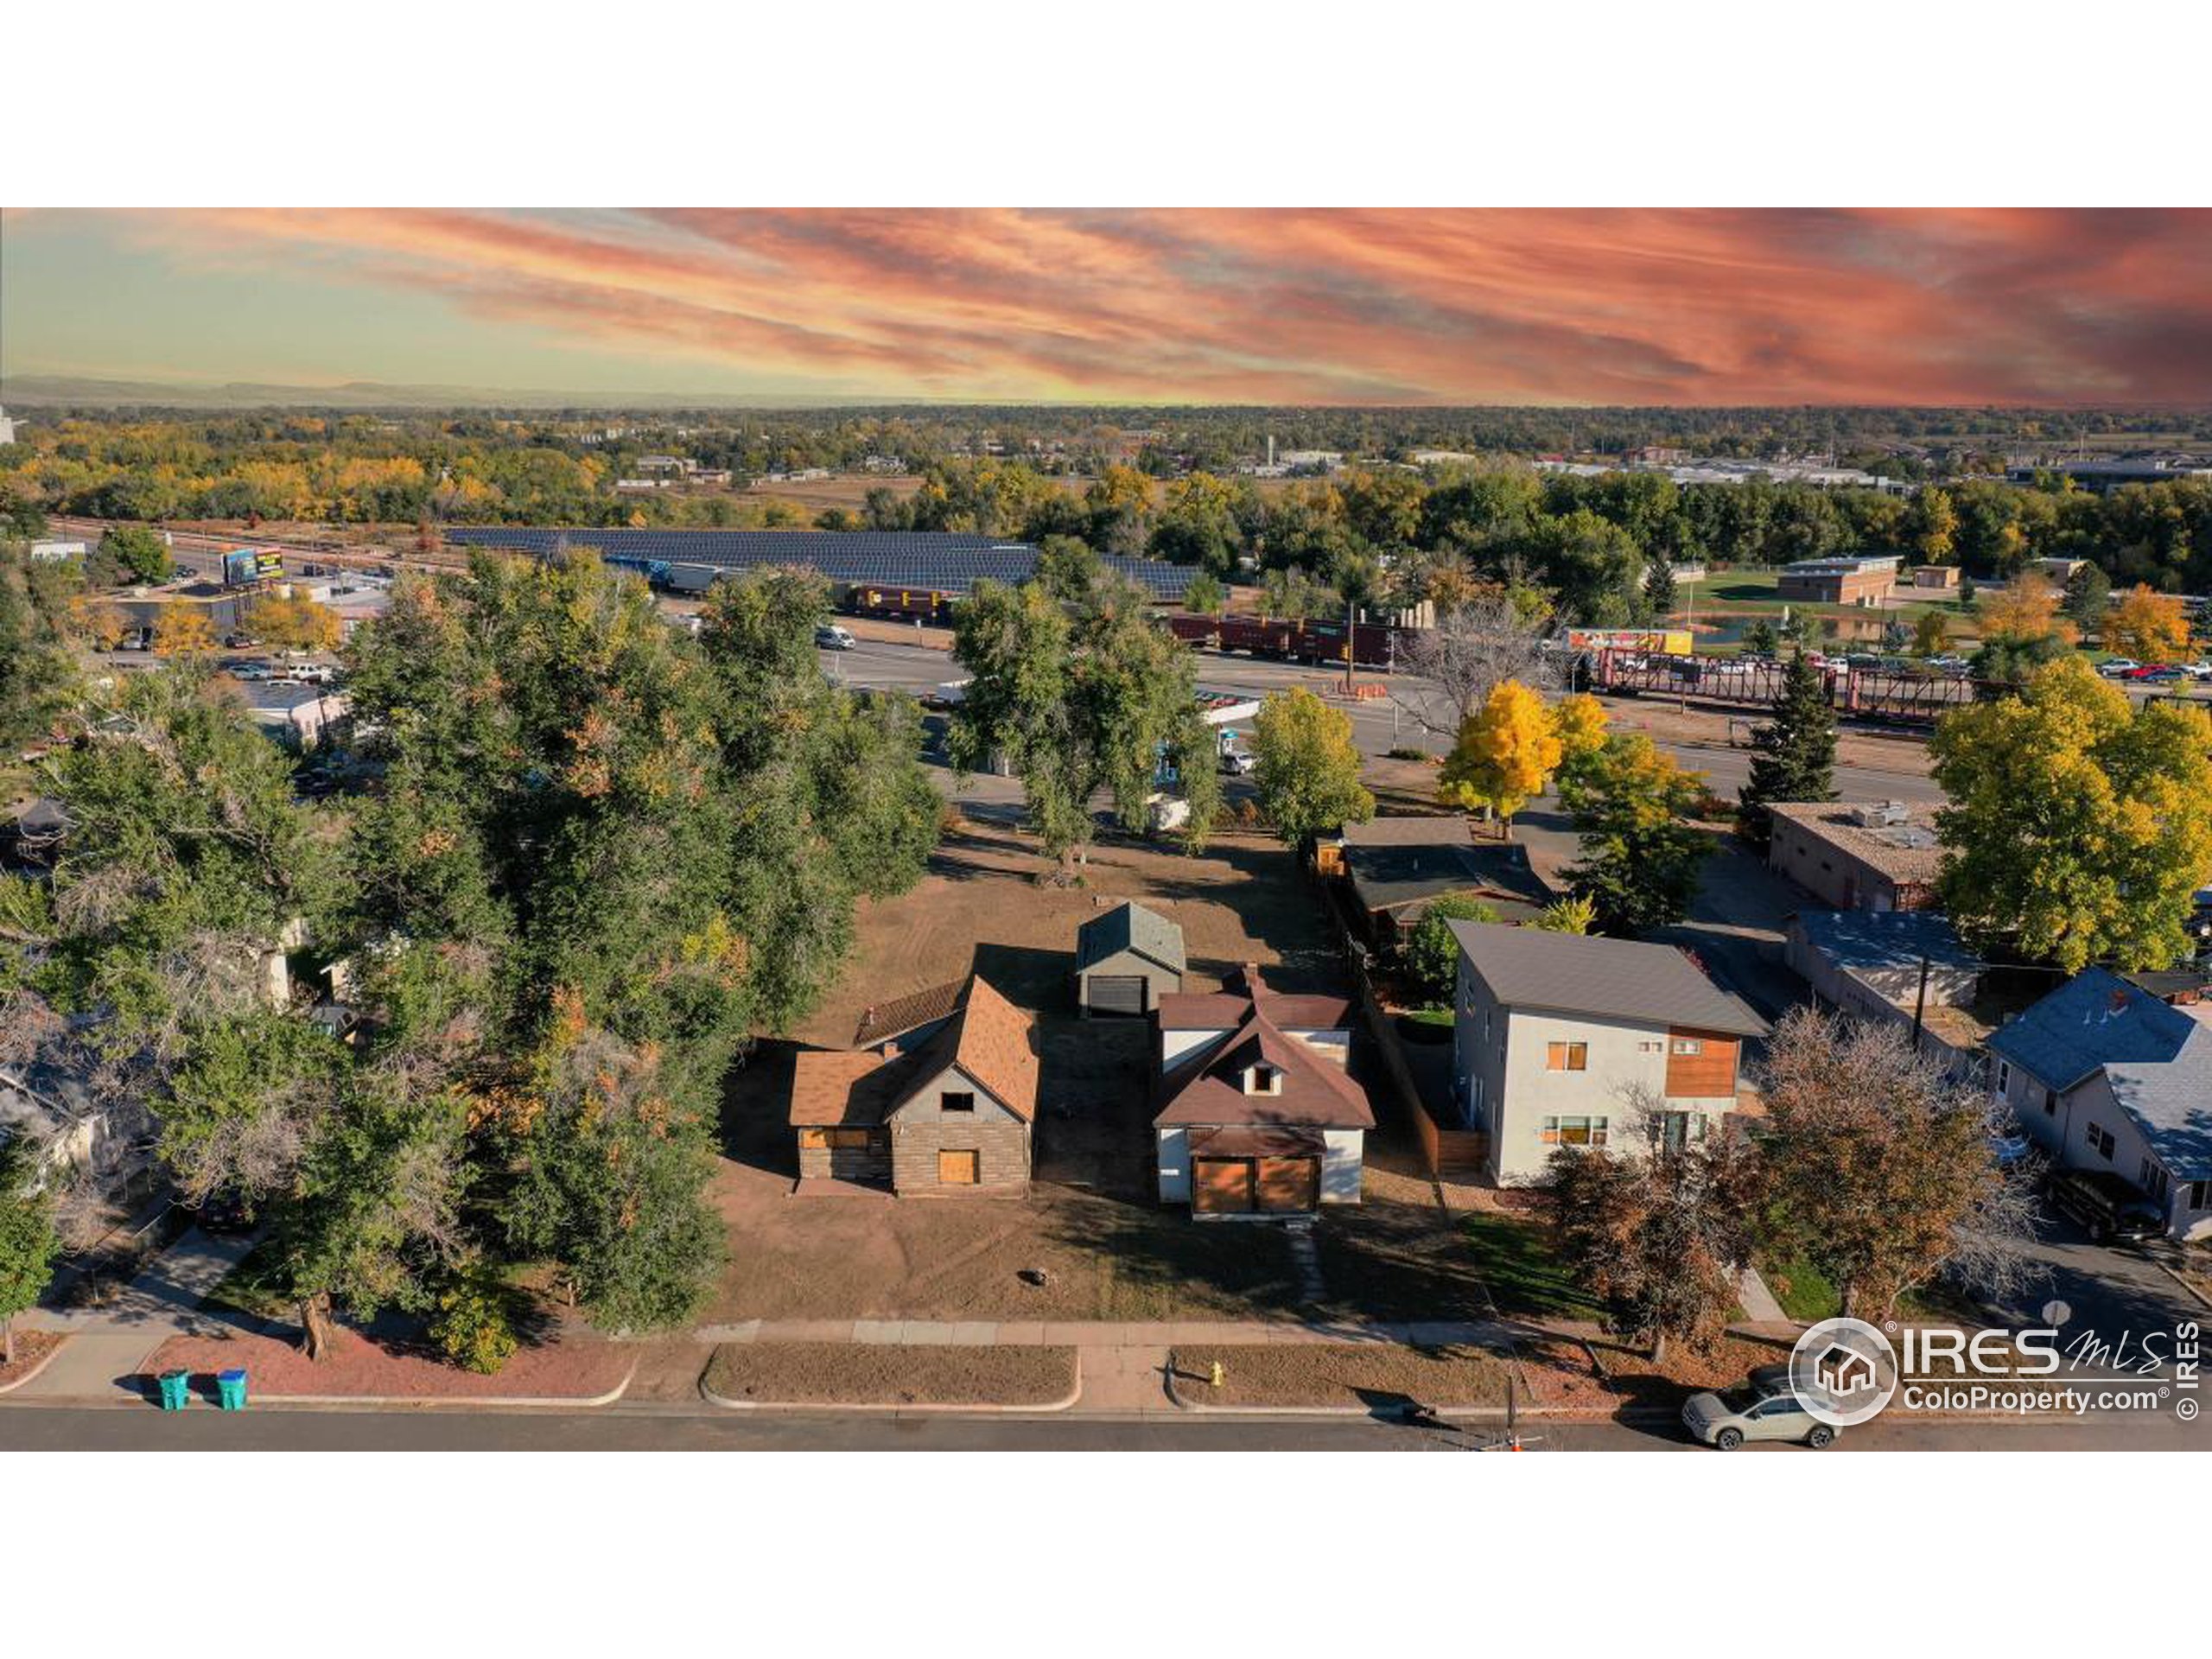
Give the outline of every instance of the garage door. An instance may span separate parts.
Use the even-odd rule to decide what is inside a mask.
[[[1094,1013],[1135,1015],[1142,1015],[1146,1010],[1146,980],[1141,976],[1094,976],[1089,980],[1090,1008]]]
[[[1198,1160],[1194,1162],[1193,1209],[1198,1213],[1244,1213],[1255,1209],[1253,1164],[1248,1160]]]
[[[948,1185],[977,1185],[979,1181],[979,1152],[973,1150],[940,1150],[938,1155],[939,1184]]]
[[[1315,1209],[1319,1199],[1319,1160],[1310,1157],[1262,1158],[1256,1160],[1256,1187],[1259,1209],[1268,1211],[1297,1211]]]

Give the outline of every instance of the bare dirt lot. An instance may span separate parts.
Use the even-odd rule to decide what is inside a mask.
[[[1394,1343],[1300,1344],[1178,1347],[1172,1354],[1178,1396],[1195,1406],[1392,1408],[1419,1402],[1434,1408],[1503,1406],[1506,1402],[1512,1363],[1504,1352],[1474,1346],[1419,1347]],[[1222,1384],[1211,1386],[1212,1364],[1222,1363]]]
[[[845,1343],[770,1343],[721,1345],[705,1372],[705,1386],[722,1400],[772,1404],[944,1404],[1048,1407],[1064,1402],[1077,1390],[1076,1351],[1063,1346],[907,1346]]]
[[[1344,989],[1321,902],[1287,849],[1268,838],[1228,836],[1198,858],[1130,842],[1094,849],[1082,890],[1037,886],[1046,862],[1014,831],[980,827],[947,838],[915,892],[863,908],[856,956],[840,988],[790,1041],[763,1043],[727,1085],[718,1202],[729,1226],[732,1263],[709,1319],[896,1318],[1122,1321],[1269,1316],[1469,1317],[1478,1294],[1432,1188],[1407,1173],[1385,1098],[1357,1042],[1353,1069],[1369,1083],[1386,1128],[1370,1140],[1368,1204],[1325,1214],[1313,1235],[1325,1294],[1312,1299],[1289,1233],[1274,1223],[1198,1223],[1156,1202],[1152,1162],[1147,1027],[1073,1015],[1066,982],[1077,926],[1107,905],[1134,897],[1184,928],[1193,988],[1209,988],[1240,962],[1259,962],[1285,989]],[[797,1158],[786,1116],[792,1056],[801,1046],[846,1047],[869,1004],[959,977],[971,966],[1038,1018],[1042,1064],[1033,1185],[1021,1198],[791,1197]]]

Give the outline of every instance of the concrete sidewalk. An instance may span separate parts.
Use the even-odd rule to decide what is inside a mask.
[[[102,1306],[63,1311],[39,1310],[22,1317],[24,1325],[65,1333],[69,1338],[40,1373],[10,1395],[15,1400],[51,1400],[110,1396],[143,1370],[146,1358],[172,1337],[198,1332],[212,1322],[196,1313],[200,1303],[250,1250],[255,1240],[249,1237],[213,1237],[195,1229],[188,1232],[146,1266],[114,1300]]]

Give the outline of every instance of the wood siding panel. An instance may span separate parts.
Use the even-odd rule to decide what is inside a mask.
[[[1319,1160],[1311,1157],[1265,1158],[1256,1160],[1255,1185],[1260,1210],[1274,1212],[1310,1211],[1318,1207],[1319,1190]]]
[[[1197,1160],[1193,1166],[1193,1210],[1205,1213],[1243,1213],[1255,1208],[1253,1167],[1249,1160]]]
[[[1664,1092],[1669,1098],[1705,1098],[1728,1097],[1736,1095],[1738,1041],[1735,1037],[1690,1031],[1669,1031]],[[1692,1041],[1702,1044],[1700,1053],[1684,1054],[1675,1052],[1679,1042]]]

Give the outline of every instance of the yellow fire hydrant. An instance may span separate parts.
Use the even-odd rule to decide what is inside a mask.
[[[1224,1364],[1217,1359],[1212,1363],[1211,1370],[1211,1386],[1217,1390],[1223,1386],[1224,1376]]]

